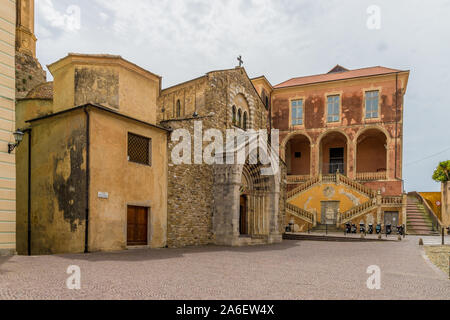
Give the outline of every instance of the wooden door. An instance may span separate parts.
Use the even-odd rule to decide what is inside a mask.
[[[399,220],[399,213],[397,212],[385,212],[384,215],[384,219],[385,227],[387,224],[391,224],[392,228],[393,231],[394,229],[394,228],[398,226]]]
[[[321,224],[334,225],[336,225],[337,220],[337,216],[340,204],[340,202],[338,201],[323,201],[321,202],[322,206],[322,211]]]
[[[127,245],[131,246],[146,245],[148,244],[148,208],[132,206],[128,206],[127,221]]]
[[[239,230],[241,235],[248,235],[248,226],[247,207],[247,197],[244,195],[243,194],[240,198],[240,226]]]

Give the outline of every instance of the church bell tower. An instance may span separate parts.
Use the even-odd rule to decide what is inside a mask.
[[[35,18],[34,14],[35,10],[35,0],[16,0],[16,55],[16,99],[24,98],[31,89],[42,83],[46,82],[46,74],[36,57],[36,45],[37,39],[35,35]]]
[[[16,30],[16,51],[27,54],[31,56],[36,57],[36,42],[37,40],[34,33],[34,0],[17,0],[17,4],[16,11],[17,9]]]

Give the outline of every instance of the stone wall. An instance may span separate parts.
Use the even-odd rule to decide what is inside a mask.
[[[46,82],[46,73],[36,58],[24,53],[16,52],[15,56],[16,78],[16,99],[20,99],[25,97],[28,93],[30,91],[38,85]]]
[[[168,146],[169,163],[168,166],[168,196],[167,243],[168,247],[179,247],[211,244],[213,242],[212,225],[212,220],[214,204],[213,189],[214,182],[213,175],[213,167],[205,164],[190,164],[175,165],[171,159],[171,154],[174,147],[177,143],[172,142],[169,137]],[[183,128],[188,130],[192,137],[194,130],[194,121],[202,121],[204,126],[208,126],[213,127],[214,123],[211,117],[206,118],[190,119],[167,121],[162,124],[175,130],[176,129]]]

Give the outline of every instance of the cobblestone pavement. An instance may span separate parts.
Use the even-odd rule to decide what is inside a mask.
[[[419,237],[409,237],[402,242],[352,243],[289,241],[277,245],[241,248],[207,247],[180,249],[136,250],[114,253],[98,253],[86,255],[73,255],[26,257],[0,257],[0,299],[251,299],[450,299],[450,279],[424,258],[424,250],[418,246]],[[366,271],[370,265],[378,265],[382,272],[382,290],[369,290],[365,284],[369,276]],[[66,289],[67,269],[69,265],[78,265],[81,269],[81,290]]]

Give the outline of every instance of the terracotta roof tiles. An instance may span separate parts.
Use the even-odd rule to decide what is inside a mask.
[[[325,74],[309,76],[293,78],[287,81],[281,83],[273,87],[276,88],[283,88],[288,87],[305,85],[318,83],[332,81],[343,80],[362,77],[380,75],[394,73],[398,72],[402,72],[402,70],[393,69],[380,66],[375,66],[377,67],[372,67],[353,70],[344,71],[340,72],[334,72]],[[332,71],[335,69],[333,67]]]

